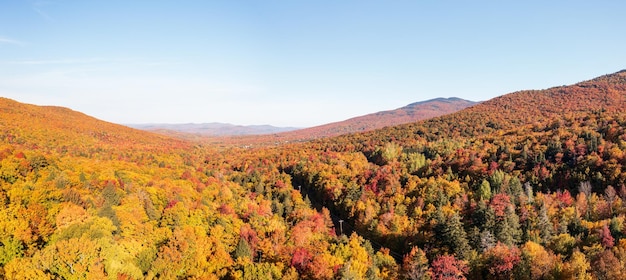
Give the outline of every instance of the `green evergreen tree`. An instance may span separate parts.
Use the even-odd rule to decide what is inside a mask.
[[[499,193],[502,187],[506,177],[506,174],[502,171],[498,169],[499,170],[495,170],[493,174],[489,177],[489,182],[495,193]]]
[[[446,223],[443,227],[442,237],[445,245],[447,245],[453,253],[461,259],[465,259],[470,250],[470,247],[467,239],[467,235],[463,227],[460,216],[456,212],[448,219]]]
[[[240,239],[235,250],[234,255],[235,259],[240,258],[246,258],[251,259],[252,257],[252,251],[250,246],[246,240],[242,238],[240,238]]]
[[[483,180],[478,189],[478,193],[477,193],[480,200],[487,200],[491,199],[492,194],[491,190],[491,186],[489,182],[487,180]]]
[[[512,205],[507,207],[505,216],[502,222],[498,224],[497,239],[508,246],[512,246],[517,244],[521,242],[522,233],[519,222],[519,218],[514,209]]]
[[[540,236],[542,240],[542,244],[546,244],[550,242],[551,242],[552,238],[553,230],[553,225],[549,219],[548,215],[547,214],[547,210],[545,204],[542,204],[540,208],[539,218],[538,223],[538,228],[540,231]]]

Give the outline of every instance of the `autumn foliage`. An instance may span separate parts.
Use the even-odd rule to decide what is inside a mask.
[[[626,72],[622,71],[571,86],[513,93],[480,104],[457,113],[419,122],[374,131],[300,143],[273,145],[257,148],[211,144],[173,139],[103,122],[67,109],[28,105],[0,98],[0,277],[8,279],[393,279],[623,279],[626,275],[626,114]]]

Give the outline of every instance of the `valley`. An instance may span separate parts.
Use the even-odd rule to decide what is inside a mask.
[[[326,126],[267,135],[212,138],[198,137],[172,137],[105,122],[66,108],[30,105],[0,98],[0,248],[0,277],[8,279],[623,279],[626,272],[626,70],[570,85],[538,90],[521,90],[478,103],[455,99],[438,99],[409,106],[390,115],[384,112]]]
[[[130,125],[131,127],[189,140],[203,141],[207,143],[227,145],[231,144],[246,145],[260,145],[264,146],[292,142],[298,142],[359,132],[369,131],[385,127],[414,122],[442,115],[453,113],[479,103],[454,97],[452,98],[440,98],[418,102],[393,110],[379,112],[356,117],[346,120],[308,128],[278,127],[266,125],[262,126],[241,126],[219,123],[191,124],[142,124]]]

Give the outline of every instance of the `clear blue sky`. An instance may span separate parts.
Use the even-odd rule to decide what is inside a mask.
[[[413,102],[439,97],[458,97],[478,101],[522,89],[539,89],[581,81],[626,68],[626,1],[246,1],[60,1],[0,0],[0,95],[27,103],[65,106],[108,121],[120,123],[142,123],[221,122],[305,127],[341,120],[368,113],[397,108]]]

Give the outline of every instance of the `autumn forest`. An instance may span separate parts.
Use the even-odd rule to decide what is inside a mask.
[[[369,131],[303,141],[275,143],[271,137],[257,139],[255,144],[267,139],[266,145],[247,146],[238,141],[217,144],[211,139],[174,138],[101,121],[66,108],[29,105],[0,97],[0,278],[13,279],[626,279],[626,70],[572,85],[510,93],[453,113],[421,121]]]

